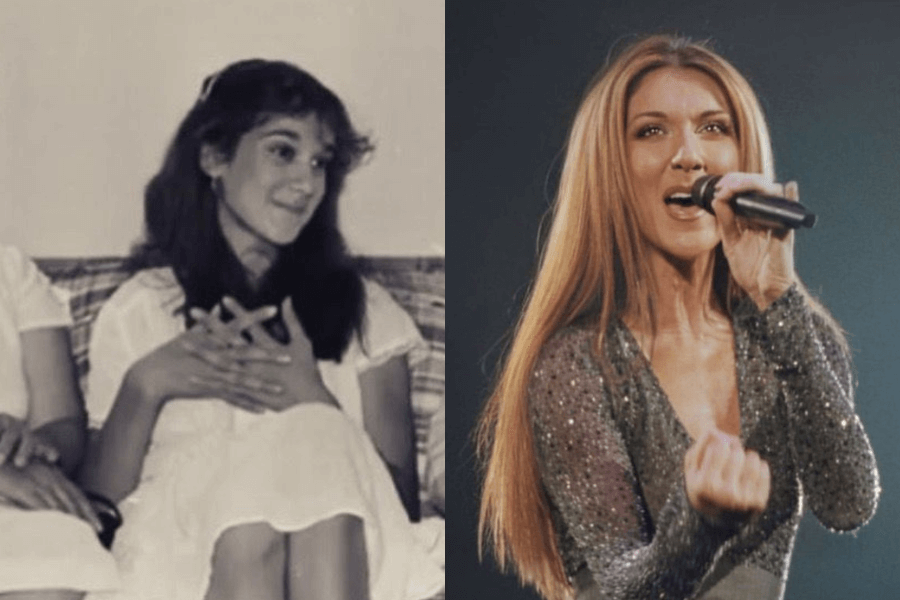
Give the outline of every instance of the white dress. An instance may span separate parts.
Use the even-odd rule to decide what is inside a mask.
[[[100,590],[114,588],[118,583],[114,559],[100,544],[92,527],[79,518],[55,510],[23,510],[0,501],[0,592],[62,588],[81,590]],[[0,411],[21,419],[28,417],[29,396],[22,363],[21,333],[33,329],[69,326],[71,322],[65,293],[52,287],[47,279],[28,258],[15,248],[0,245]]]
[[[364,523],[372,600],[417,600],[434,594],[443,587],[443,572],[436,559],[429,556],[409,522],[387,470],[363,428],[359,373],[411,349],[422,340],[408,315],[377,285],[366,281],[367,316],[361,343],[354,339],[340,362],[318,361],[325,384],[340,403],[341,410],[322,405],[300,405],[279,413],[252,414],[216,399],[167,401],[158,419],[137,488],[120,505],[124,520],[113,547],[124,583],[119,593],[91,595],[91,599],[152,600],[201,600],[208,586],[214,543],[223,531],[234,525],[264,521],[281,531],[296,531],[339,514],[357,515]],[[92,427],[100,426],[109,412],[126,370],[137,360],[184,331],[184,319],[178,311],[185,299],[170,269],[153,269],[141,272],[122,285],[104,305],[96,321],[91,340],[87,403]]]

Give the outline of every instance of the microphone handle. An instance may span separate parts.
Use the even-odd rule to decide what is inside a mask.
[[[784,198],[764,195],[753,192],[743,192],[734,196],[729,203],[736,214],[758,223],[769,226],[794,229],[802,227],[812,228],[816,221],[816,215],[810,212],[798,202],[788,200]]]
[[[795,229],[801,227],[813,227],[816,221],[816,215],[808,210],[800,203],[779,197],[765,195],[755,192],[740,192],[731,198],[729,203],[736,215],[743,217],[765,226],[775,228],[786,228]],[[712,212],[711,203],[715,193],[715,186],[721,176],[712,175],[702,177],[695,182],[692,191],[692,200],[707,211]]]

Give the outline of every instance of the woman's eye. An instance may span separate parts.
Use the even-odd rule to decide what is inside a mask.
[[[726,134],[730,133],[730,128],[727,124],[720,122],[711,122],[706,124],[702,127],[702,131],[710,133]]]
[[[295,148],[289,144],[275,144],[269,148],[269,152],[284,162],[292,162],[296,156],[297,152]]]
[[[636,134],[636,137],[640,138],[644,138],[656,135],[659,135],[663,133],[663,131],[661,127],[657,125],[648,125],[639,129]]]
[[[323,170],[327,168],[331,161],[331,157],[323,156],[325,157],[317,157],[312,160],[312,166],[317,169]]]

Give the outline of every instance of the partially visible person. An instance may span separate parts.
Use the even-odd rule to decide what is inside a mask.
[[[22,252],[13,247],[0,245],[0,600],[78,600],[87,591],[110,590],[119,584],[114,560],[97,539],[102,526],[88,499],[70,478],[81,461],[86,436],[85,414],[72,363],[67,326],[71,323],[67,300]]]

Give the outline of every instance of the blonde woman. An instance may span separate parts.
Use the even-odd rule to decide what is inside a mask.
[[[807,293],[793,268],[793,233],[757,226],[734,215],[727,201],[739,190],[799,199],[796,183],[776,183],[767,127],[758,102],[747,82],[728,62],[704,46],[664,35],[637,41],[614,59],[585,95],[572,128],[550,230],[539,269],[479,431],[485,469],[480,534],[488,536],[501,565],[513,564],[521,579],[547,598],[781,598],[804,501],[827,528],[851,531],[873,515],[880,492],[874,454],[854,408],[850,356],[839,326]],[[722,175],[710,213],[685,201],[694,181],[707,174]]]

